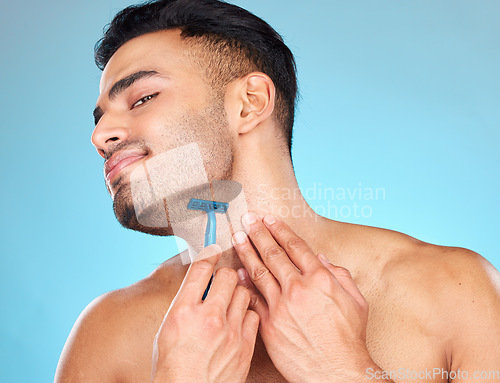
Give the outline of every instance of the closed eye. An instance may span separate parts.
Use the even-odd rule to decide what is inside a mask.
[[[138,100],[132,105],[131,109],[132,109],[145,103],[149,101],[158,95],[160,93],[156,93],[144,97]]]

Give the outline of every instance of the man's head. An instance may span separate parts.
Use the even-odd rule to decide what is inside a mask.
[[[214,0],[162,0],[128,8],[119,13],[107,29],[103,38],[96,46],[96,62],[103,71],[100,87],[100,94],[94,114],[96,126],[91,140],[106,161],[106,181],[114,202],[115,215],[123,226],[156,234],[172,234],[167,230],[150,230],[139,225],[134,214],[129,177],[133,169],[159,154],[193,142],[199,145],[209,180],[232,179],[235,149],[256,145],[236,145],[236,140],[264,121],[270,122],[278,144],[289,155],[295,100],[297,89],[293,56],[276,32],[264,22],[241,8]]]
[[[126,8],[117,14],[95,47],[95,59],[98,67],[103,70],[112,56],[121,46],[131,39],[148,33],[171,29],[181,29],[181,36],[192,50],[193,58],[205,72],[207,80],[214,89],[222,93],[228,83],[253,71],[261,71],[270,77],[276,88],[276,117],[281,126],[290,151],[292,143],[292,131],[297,90],[296,68],[292,53],[284,43],[280,35],[264,21],[247,11],[237,6],[216,0],[158,0]]]

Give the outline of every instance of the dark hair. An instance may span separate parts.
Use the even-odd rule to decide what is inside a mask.
[[[275,84],[277,95],[277,117],[283,127],[289,150],[292,144],[292,132],[297,92],[296,67],[293,55],[279,34],[266,22],[249,12],[237,6],[216,0],[156,0],[128,7],[119,12],[105,29],[103,37],[95,44],[95,63],[102,70],[116,51],[125,43],[134,38],[148,33],[171,29],[180,29],[182,38],[191,38],[195,44],[198,40],[209,55],[205,54],[216,68],[212,68],[211,77],[221,77],[217,81],[222,81],[226,84],[238,77],[244,76],[254,70],[258,70],[267,74]]]

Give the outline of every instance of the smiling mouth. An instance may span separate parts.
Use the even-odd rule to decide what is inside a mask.
[[[124,169],[134,163],[140,160],[146,156],[146,154],[137,152],[133,153],[129,152],[124,152],[120,153],[117,153],[108,160],[105,165],[105,178],[108,184]]]

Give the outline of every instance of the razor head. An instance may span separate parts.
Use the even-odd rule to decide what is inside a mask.
[[[198,199],[193,198],[188,202],[187,208],[193,210],[199,210],[207,212],[213,211],[217,213],[221,213],[223,214],[227,212],[229,205],[228,203],[213,201]]]

